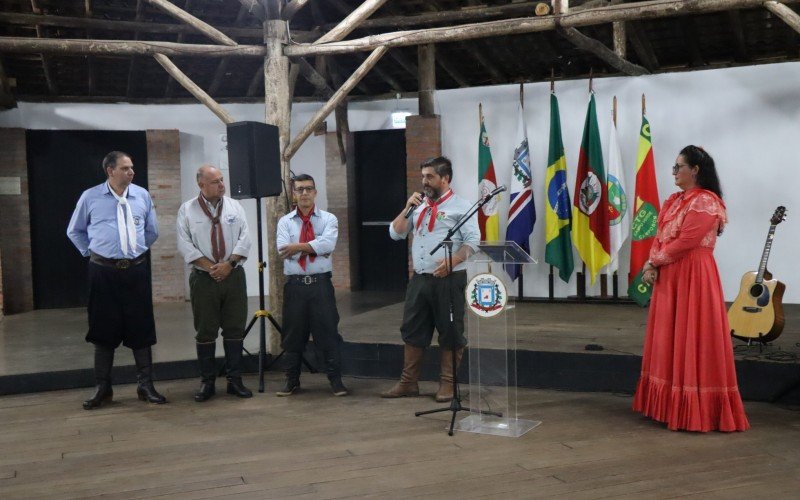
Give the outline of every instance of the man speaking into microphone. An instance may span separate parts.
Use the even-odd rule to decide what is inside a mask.
[[[401,332],[404,343],[404,365],[399,382],[380,396],[387,398],[394,398],[419,395],[418,380],[421,371],[424,349],[431,344],[434,328],[437,332],[441,355],[440,385],[435,397],[438,402],[449,402],[453,396],[453,347],[455,347],[456,365],[460,362],[466,342],[464,335],[465,289],[467,280],[464,261],[478,249],[480,233],[476,217],[471,217],[453,236],[452,271],[443,246],[431,256],[431,251],[444,239],[448,232],[471,207],[470,203],[454,194],[450,186],[453,176],[451,161],[445,157],[436,157],[420,164],[423,193],[413,193],[402,210],[389,226],[391,239],[400,240],[413,233],[412,254],[414,272],[407,287]],[[451,302],[453,307],[453,318],[451,323],[450,314]]]

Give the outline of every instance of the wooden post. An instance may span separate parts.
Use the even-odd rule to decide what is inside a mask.
[[[388,49],[385,47],[379,47],[373,51],[370,55],[356,70],[335,93],[331,98],[315,115],[303,129],[296,136],[287,147],[283,155],[287,162],[293,156],[313,131],[335,108],[380,59],[385,54]]]
[[[418,46],[418,60],[419,90],[418,97],[419,115],[424,116],[432,116],[435,114],[434,105],[434,94],[436,86],[435,63],[435,47],[432,43]]]
[[[191,26],[213,40],[221,44],[231,46],[237,46],[236,42],[215,28],[176,6],[166,0],[146,0],[151,4],[161,9],[177,19]]]
[[[288,159],[283,154],[288,144],[290,127],[289,59],[283,53],[283,46],[288,40],[285,21],[277,19],[264,21],[264,40],[267,54],[264,61],[265,101],[265,122],[278,127],[281,158],[281,173],[285,186],[289,185],[290,172]],[[279,256],[274,242],[278,219],[287,213],[288,208],[285,196],[266,198],[266,238],[270,243],[267,247],[267,258],[269,274],[268,290],[270,311],[280,325],[282,324],[283,292],[283,261]],[[269,338],[269,352],[274,355],[280,352],[280,337],[273,332]]]
[[[202,89],[198,86],[167,57],[161,54],[155,54],[154,57],[159,64],[179,83],[195,97],[207,107],[226,124],[232,123],[236,120],[218,103]]]
[[[613,50],[617,57],[624,60],[627,60],[626,29],[626,23],[623,21],[612,22],[613,34]]]

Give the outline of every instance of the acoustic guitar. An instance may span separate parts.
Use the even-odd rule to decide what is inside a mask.
[[[773,278],[770,272],[766,268],[775,232],[776,226],[785,220],[786,207],[778,206],[769,222],[771,223],[759,266],[758,271],[745,273],[741,279],[740,290],[735,300],[728,311],[728,315],[732,336],[741,340],[765,343],[775,340],[782,332],[785,320],[782,305],[782,298],[785,288],[783,283]]]

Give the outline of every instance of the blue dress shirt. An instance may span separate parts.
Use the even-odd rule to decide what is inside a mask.
[[[471,207],[471,203],[455,195],[437,207],[438,212],[433,231],[429,232],[428,227],[431,211],[427,212],[418,231],[416,227],[417,220],[426,203],[422,203],[415,209],[408,222],[408,231],[399,234],[390,223],[389,228],[389,234],[392,239],[397,240],[405,239],[409,233],[413,232],[412,251],[412,258],[414,271],[419,274],[431,274],[438,266],[438,262],[445,258],[445,251],[444,247],[438,249],[434,255],[430,255],[431,251],[443,240],[447,233],[456,223]],[[477,252],[480,241],[480,232],[477,217],[473,215],[453,236],[453,253],[457,252],[464,243]],[[454,266],[454,271],[459,271],[466,268],[466,261]]]
[[[305,275],[332,272],[332,253],[335,248],[338,237],[338,220],[335,215],[315,207],[314,211],[311,217],[311,221],[315,236],[314,240],[308,242],[317,255],[312,263],[310,256],[306,259],[306,267],[304,271],[299,263],[299,258],[303,254],[299,252],[284,260],[284,275]],[[277,227],[276,244],[279,249],[291,243],[299,243],[302,221],[296,209],[279,219]]]
[[[106,258],[116,259],[135,258],[147,251],[158,237],[158,231],[156,214],[152,200],[146,189],[133,184],[129,185],[127,196],[128,207],[132,212],[137,238],[137,248],[134,256],[127,256],[122,252],[117,224],[117,202],[107,181],[83,192],[72,215],[66,234],[82,255],[87,256],[92,252]]]

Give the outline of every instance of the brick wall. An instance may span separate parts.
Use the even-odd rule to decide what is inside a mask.
[[[0,129],[0,177],[20,178],[21,195],[0,195],[0,212],[2,219],[0,226],[0,258],[2,258],[2,288],[7,294],[2,295],[3,314],[13,314],[33,310],[32,260],[26,146],[26,135],[24,129],[7,129]]]
[[[421,190],[421,177],[419,165],[427,159],[441,156],[441,121],[439,115],[427,116],[414,115],[406,117],[407,192],[408,197],[412,192]],[[412,255],[409,237],[409,260],[408,264],[409,276],[413,273]]]
[[[430,158],[441,156],[441,121],[439,115],[427,116],[412,115],[406,118],[406,144],[407,166],[407,195],[410,196],[412,192],[420,190],[420,172],[419,165],[424,161]]]
[[[176,219],[181,203],[180,152],[180,138],[178,130],[146,130],[147,142],[149,191],[154,201],[157,213],[159,229],[159,238],[151,249],[153,302],[182,301],[186,299],[184,282],[185,268],[182,258],[177,250]]]
[[[353,179],[347,164],[342,162],[336,132],[326,133],[325,142],[326,184],[328,211],[336,215],[339,225],[339,233],[336,250],[333,254],[333,287],[350,290],[355,282],[354,275],[357,269],[353,263],[357,250],[355,239],[351,237],[352,230],[351,221],[355,223],[354,210],[354,190],[352,189]]]

